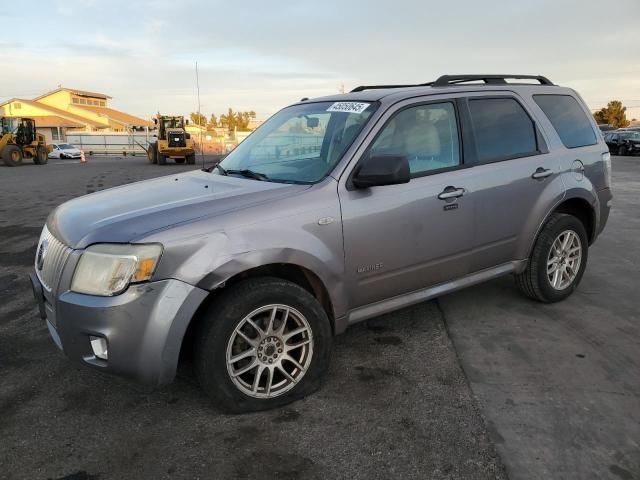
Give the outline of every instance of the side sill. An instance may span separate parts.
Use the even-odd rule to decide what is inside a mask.
[[[443,283],[437,285],[398,296],[354,309],[348,314],[348,323],[349,325],[393,311],[400,309],[455,291],[505,275],[519,271],[526,265],[527,260],[518,260],[499,265],[494,267],[470,274],[455,280]]]

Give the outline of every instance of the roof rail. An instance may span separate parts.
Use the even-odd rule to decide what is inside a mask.
[[[354,88],[350,93],[360,92],[365,90],[384,89],[388,89],[429,86],[436,87],[452,86],[473,81],[482,81],[486,84],[507,84],[506,79],[524,79],[537,80],[542,85],[550,86],[555,85],[547,78],[540,75],[495,74],[470,74],[468,75],[444,75],[435,80],[437,81],[418,84],[373,85],[364,85]]]
[[[364,91],[365,90],[383,89],[406,88],[410,87],[431,86],[432,82],[427,83],[419,84],[406,84],[400,85],[402,84],[392,85],[365,85],[359,86],[350,91],[351,93]]]
[[[436,87],[441,87],[454,85],[474,81],[484,81],[485,84],[507,84],[506,79],[524,79],[537,80],[542,85],[554,85],[548,78],[538,75],[497,74],[472,74],[470,75],[444,75],[440,77],[434,82],[432,82],[431,86]]]

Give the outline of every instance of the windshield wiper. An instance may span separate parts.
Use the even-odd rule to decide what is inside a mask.
[[[204,168],[201,170],[209,173],[213,172],[213,170],[217,168],[219,169],[221,174],[223,175],[227,175],[227,171],[220,165],[218,164],[216,164],[209,167],[205,168]]]
[[[257,180],[264,181],[268,180],[268,176],[263,173],[258,172],[248,169],[242,169],[238,170],[234,169],[228,169],[230,170],[225,170],[226,174],[237,174],[249,178]]]

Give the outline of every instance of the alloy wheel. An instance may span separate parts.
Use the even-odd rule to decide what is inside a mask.
[[[226,356],[227,370],[234,385],[246,395],[256,398],[273,398],[288,391],[298,384],[308,370],[312,359],[314,339],[310,325],[305,316],[295,309],[286,305],[274,304],[258,308],[242,319],[232,333],[227,344]]]
[[[547,275],[550,285],[557,290],[563,290],[571,285],[576,278],[580,269],[582,258],[582,246],[580,238],[574,230],[565,230],[557,236],[552,245],[547,260]]]

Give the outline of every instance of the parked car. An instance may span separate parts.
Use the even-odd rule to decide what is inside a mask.
[[[544,77],[470,75],[445,76],[424,85],[358,87],[350,93],[297,102],[275,114],[215,167],[149,180],[98,192],[66,202],[51,212],[38,243],[32,280],[34,294],[54,342],[68,357],[94,368],[158,384],[173,381],[180,356],[191,356],[200,385],[221,408],[238,413],[281,406],[317,390],[328,368],[333,337],[355,323],[503,275],[512,274],[523,294],[542,303],[564,300],[578,287],[586,267],[589,249],[607,223],[612,195],[610,154],[586,105],[572,89],[556,86]],[[540,84],[516,83],[521,77]]]
[[[616,130],[616,127],[613,126],[608,124],[598,124],[599,129],[603,132],[606,132]]]
[[[604,138],[610,152],[614,154],[623,156],[628,155],[640,154],[640,131],[628,130],[623,131],[619,130],[617,131],[605,134]]]
[[[72,145],[64,143],[54,143],[52,152],[49,154],[49,158],[70,159],[77,159],[81,158],[81,151],[76,147]]]

